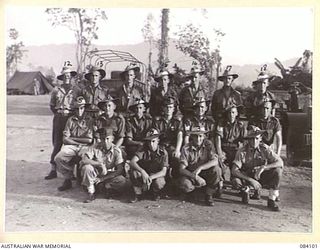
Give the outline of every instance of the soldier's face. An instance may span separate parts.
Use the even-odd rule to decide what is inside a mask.
[[[135,74],[134,70],[129,70],[127,74],[127,78],[126,76],[127,80],[128,83],[133,83],[133,82],[135,78]]]
[[[266,80],[260,81],[257,85],[257,91],[260,93],[265,93],[267,90],[267,88],[269,84],[269,79],[264,79]]]
[[[169,116],[173,115],[174,109],[174,107],[175,109],[174,104],[169,104],[171,105],[166,105],[164,109],[165,114]]]
[[[156,151],[158,148],[159,142],[159,138],[155,138],[153,139],[148,142],[149,148],[151,151]]]
[[[197,86],[199,84],[200,80],[200,74],[199,73],[195,73],[195,75],[190,79],[192,79],[192,83],[196,84]]]
[[[169,76],[163,76],[162,79],[162,84],[164,85],[168,85],[170,83],[170,79]]]
[[[116,105],[112,102],[110,101],[105,104],[105,109],[104,107],[105,112],[108,116],[112,116],[116,108]]]
[[[231,86],[232,83],[234,79],[232,76],[229,76],[225,78],[224,81],[224,86]]]
[[[93,85],[94,84],[98,84],[100,80],[100,72],[98,71],[94,71],[92,74],[91,78],[92,80]]]
[[[191,140],[195,146],[198,146],[202,145],[203,142],[205,138],[205,135],[203,134],[195,134],[191,135]]]
[[[237,108],[235,107],[234,107],[230,109],[228,113],[228,117],[229,121],[234,121],[236,118],[238,114]]]
[[[64,81],[63,79],[64,84],[70,84],[71,82],[71,74],[72,73],[68,72],[64,74],[64,79],[63,77]]]
[[[272,112],[272,104],[271,102],[267,102],[267,104],[266,102],[262,108],[262,114],[264,118],[266,118],[270,116]]]
[[[114,140],[114,136],[110,135],[108,136],[106,136],[105,139],[105,144],[107,150],[108,148],[108,151],[111,147]]]
[[[250,146],[254,148],[257,148],[259,145],[262,139],[262,136],[260,135],[257,136],[253,138],[250,138],[249,141],[248,140]]]
[[[141,104],[137,105],[135,109],[136,113],[138,116],[138,117],[142,117],[146,109],[145,105],[144,104]]]
[[[199,116],[203,116],[207,110],[207,106],[205,102],[201,102],[203,103],[199,103],[196,108],[196,114]]]

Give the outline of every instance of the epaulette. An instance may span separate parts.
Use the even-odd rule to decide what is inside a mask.
[[[172,118],[178,121],[181,121],[182,119],[183,118],[179,116],[175,116]]]

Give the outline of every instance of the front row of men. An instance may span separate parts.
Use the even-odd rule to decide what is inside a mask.
[[[76,167],[81,174],[82,185],[86,187],[88,194],[87,202],[93,202],[96,189],[103,190],[108,197],[127,191],[129,177],[134,193],[131,202],[136,202],[142,199],[146,192],[151,194],[153,199],[156,200],[173,188],[179,192],[181,196],[187,196],[197,188],[204,188],[206,204],[210,206],[214,205],[213,198],[221,195],[222,184],[227,171],[231,169],[231,181],[234,187],[241,190],[242,201],[247,204],[250,198],[259,200],[261,187],[267,187],[269,191],[267,207],[274,211],[280,211],[277,202],[279,198],[279,186],[283,165],[280,156],[264,143],[274,135],[268,135],[255,124],[250,124],[248,132],[243,124],[237,120],[238,110],[241,106],[231,105],[226,110],[225,119],[215,126],[208,119],[204,119],[206,100],[198,99],[194,106],[196,117],[182,121],[174,116],[175,102],[172,97],[167,97],[163,103],[163,116],[153,119],[147,114],[148,103],[138,98],[131,107],[135,114],[125,119],[116,113],[117,99],[109,96],[97,105],[104,112],[95,119],[86,110],[87,105],[83,97],[79,96],[76,101],[76,113],[68,119],[63,133],[63,146],[54,159],[58,170],[64,177],[64,184],[58,188],[61,192],[72,188],[72,180]],[[263,111],[269,104],[268,99],[261,107]],[[199,122],[192,122],[195,118]]]

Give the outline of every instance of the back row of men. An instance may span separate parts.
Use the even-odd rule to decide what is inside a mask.
[[[51,95],[50,108],[54,114],[53,123],[53,151],[51,157],[51,172],[44,178],[48,180],[57,177],[57,170],[66,178],[59,190],[63,191],[71,188],[75,163],[80,161],[78,168],[81,173],[82,183],[87,189],[88,195],[87,203],[93,201],[96,187],[101,186],[108,195],[115,192],[121,192],[127,182],[126,177],[130,177],[134,192],[133,202],[139,201],[145,191],[149,191],[156,201],[164,191],[170,190],[174,187],[183,194],[191,193],[197,187],[205,187],[205,200],[207,205],[213,206],[213,196],[221,196],[223,182],[226,178],[228,170],[231,169],[231,180],[235,188],[240,189],[243,203],[248,203],[249,199],[250,187],[254,190],[252,198],[259,199],[262,185],[267,186],[269,190],[269,197],[267,205],[271,210],[278,211],[279,207],[276,202],[279,198],[279,186],[283,163],[280,157],[280,152],[282,143],[280,122],[271,114],[275,104],[274,96],[267,89],[271,75],[267,73],[266,68],[262,68],[257,80],[253,82],[256,92],[243,102],[240,93],[230,86],[239,75],[231,72],[231,66],[227,67],[223,74],[218,79],[223,82],[223,87],[215,92],[211,100],[206,99],[206,94],[200,83],[200,77],[204,72],[195,65],[185,79],[191,82],[177,94],[172,82],[173,75],[166,69],[160,70],[155,80],[159,85],[151,90],[151,98],[147,100],[136,78],[140,68],[131,63],[121,74],[124,84],[116,93],[101,86],[100,81],[107,75],[103,69],[94,67],[84,76],[88,81],[84,89],[70,84],[71,78],[78,74],[66,66],[57,78],[63,82],[60,86],[55,87]],[[249,121],[248,126],[238,120],[238,115],[244,111]],[[210,105],[213,119],[207,116]]]

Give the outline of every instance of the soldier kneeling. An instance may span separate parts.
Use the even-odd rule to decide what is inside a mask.
[[[269,148],[266,144],[262,143],[262,135],[265,131],[259,129],[258,127],[252,126],[247,135],[243,138],[249,141],[244,147],[240,148],[236,154],[232,169],[233,180],[232,180],[234,188],[242,190],[242,199],[243,203],[248,204],[250,196],[249,195],[250,187],[252,187],[255,191],[251,199],[260,199],[260,191],[263,185],[269,187],[269,195],[267,205],[267,207],[273,211],[280,211],[279,207],[275,202],[279,196],[279,189],[283,166],[283,162],[281,158]]]
[[[167,170],[169,166],[168,161],[168,153],[164,148],[159,146],[159,138],[160,134],[157,129],[151,128],[147,133],[146,137],[144,138],[145,142],[145,149],[135,154],[130,163],[130,175],[134,191],[134,198],[129,202],[133,203],[141,200],[143,192],[150,191],[153,196],[153,200],[160,200],[160,191],[164,188],[165,184],[165,178]]]
[[[207,205],[212,206],[214,205],[213,199],[213,195],[218,188],[221,178],[222,174],[221,169],[218,164],[218,157],[214,149],[212,142],[205,138],[205,135],[208,131],[201,127],[194,127],[189,133],[190,142],[182,148],[180,164],[180,176],[178,180],[178,188],[185,194],[192,192],[196,188],[205,187],[205,200]]]

